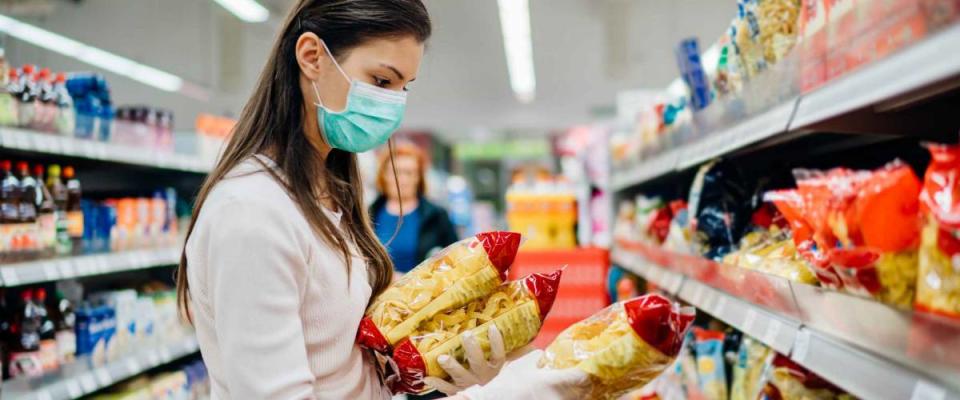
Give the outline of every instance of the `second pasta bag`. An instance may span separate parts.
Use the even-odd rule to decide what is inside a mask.
[[[449,309],[461,306],[475,299],[486,296],[506,280],[506,274],[516,255],[522,235],[512,232],[485,232],[453,244],[427,259],[397,281],[373,300],[360,324],[357,335],[357,344],[387,355],[395,344],[415,331],[420,323]]]
[[[648,294],[629,300],[613,304],[590,317],[571,326],[562,332],[546,350],[540,364],[541,368],[563,369],[576,367],[588,373],[592,383],[590,398],[614,399],[632,389],[641,387],[656,377],[672,364],[680,350],[686,333],[693,321],[696,311],[691,307],[680,307],[663,296],[656,294]]]
[[[488,296],[474,300],[463,306],[437,315],[423,322],[414,334],[400,342],[394,349],[393,359],[397,374],[397,379],[389,380],[393,393],[421,393],[431,390],[423,384],[423,378],[429,376],[444,379],[447,375],[437,362],[439,355],[449,355],[464,363],[463,333],[472,333],[483,350],[489,353],[489,341],[487,334],[490,324],[495,324],[503,339],[504,351],[509,353],[530,343],[537,335],[556,297],[562,272],[558,270],[549,274],[532,274],[521,279],[503,284]]]

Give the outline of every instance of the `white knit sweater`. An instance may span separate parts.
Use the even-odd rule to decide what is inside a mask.
[[[201,351],[211,376],[213,399],[387,399],[390,395],[380,382],[372,365],[354,342],[358,325],[371,294],[365,263],[359,257],[354,257],[349,277],[342,256],[311,231],[303,215],[282,187],[251,158],[236,168],[212,190],[201,211],[186,249],[193,316]],[[339,225],[340,215],[327,211],[327,216]],[[269,159],[259,156],[264,161],[274,167]]]

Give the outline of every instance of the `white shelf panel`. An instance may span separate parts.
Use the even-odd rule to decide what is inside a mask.
[[[180,258],[180,247],[165,247],[164,248],[127,251],[121,252],[39,260],[0,266],[0,286],[9,287],[81,277],[144,269],[177,264]]]
[[[90,366],[87,359],[82,359],[68,366],[54,376],[34,379],[16,379],[3,383],[3,398],[18,400],[63,400],[76,399],[103,389],[122,381],[178,359],[199,352],[199,347],[195,338],[191,335],[181,340],[142,348],[137,351],[101,366]]]
[[[707,261],[698,262],[688,255],[670,253],[648,245],[620,242],[613,248],[612,259],[615,263],[660,285],[673,282],[672,275],[682,274],[678,297],[766,344],[780,353],[790,355],[794,360],[862,399],[960,400],[960,322],[895,309],[884,304],[814,286],[790,282],[778,277]],[[792,304],[781,304],[786,296]],[[772,307],[761,306],[758,301]]]
[[[75,138],[49,133],[45,133],[6,127],[0,127],[0,148],[5,148],[37,153],[66,156],[144,166],[154,168],[200,173],[206,173],[210,171],[213,165],[213,161],[190,155],[160,152],[147,148],[136,147]]]
[[[865,66],[847,75],[832,81],[812,92],[802,96],[798,104],[796,113],[790,124],[790,129],[800,129],[854,110],[880,102],[956,75],[960,72],[960,43],[960,23],[946,29],[905,48],[894,54]]]

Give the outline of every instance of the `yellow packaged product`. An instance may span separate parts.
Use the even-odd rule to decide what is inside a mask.
[[[656,294],[648,294],[626,301],[617,303],[564,330],[545,351],[540,363],[541,368],[563,369],[577,367],[590,375],[592,386],[589,398],[613,399],[633,389],[641,387],[656,377],[673,363],[682,345],[684,337],[694,318],[694,309],[690,307],[681,308],[663,296]]]
[[[520,234],[511,232],[486,232],[450,245],[439,253],[427,259],[397,281],[373,300],[360,324],[357,335],[357,344],[387,355],[393,346],[413,333],[421,323],[449,309],[461,306],[471,301],[488,295],[506,280],[506,274],[516,255],[520,242]]]
[[[529,344],[537,335],[555,299],[561,276],[561,270],[548,274],[532,274],[522,279],[504,284],[488,296],[474,300],[464,306],[449,310],[421,323],[415,333],[398,343],[393,352],[393,365],[396,369],[396,378],[387,378],[393,393],[422,393],[432,390],[424,384],[424,377],[446,378],[448,373],[436,362],[440,355],[449,355],[461,362],[465,362],[463,339],[465,333],[470,332],[484,351],[489,352],[490,342],[487,336],[490,325],[495,325],[503,338],[504,351],[508,353]]]
[[[960,190],[960,146],[932,145],[927,147],[933,156],[925,174],[920,200],[924,218],[919,255],[919,269],[917,282],[916,309],[923,311],[960,319],[960,247],[960,198],[956,195]]]

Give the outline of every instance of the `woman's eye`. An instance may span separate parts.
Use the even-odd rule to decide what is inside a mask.
[[[383,87],[390,85],[390,80],[378,77],[374,77],[374,82],[376,86]]]

